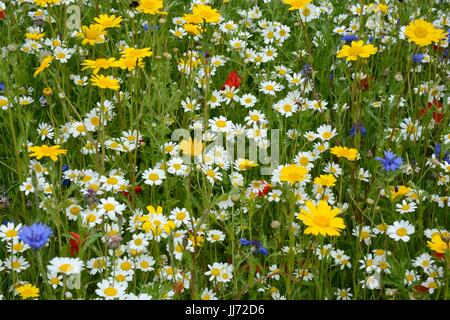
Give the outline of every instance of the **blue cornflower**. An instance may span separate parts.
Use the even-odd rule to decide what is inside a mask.
[[[0,82],[0,92],[4,92],[5,87],[5,83],[4,82]]]
[[[417,63],[421,63],[423,61],[424,55],[422,53],[418,53],[418,54],[413,55],[413,62]]]
[[[440,158],[441,148],[441,144],[436,143],[435,146],[435,153],[434,153],[437,158]]]
[[[358,35],[354,34],[344,34],[341,39],[346,42],[352,43],[351,42],[353,41],[357,41],[358,39]]]
[[[51,228],[46,225],[42,223],[35,223],[30,226],[25,226],[20,229],[19,234],[19,239],[30,246],[30,247],[34,249],[38,249],[44,246],[47,242],[49,238],[52,234]]]
[[[266,257],[268,254],[268,249],[264,247],[260,246],[259,250],[261,254],[265,255]]]
[[[245,246],[249,246],[250,245],[256,248],[257,251],[264,255],[268,255],[268,249],[262,246],[261,242],[256,240],[250,240],[243,238],[240,240],[241,245]]]
[[[367,135],[366,134],[366,129],[363,124],[362,122],[360,123],[355,123],[352,127],[350,131],[351,138],[352,137],[354,137],[357,132],[361,132],[359,133],[363,136]]]
[[[70,183],[70,179],[63,179],[62,182],[62,186],[66,186],[70,185],[71,181]],[[65,164],[65,165],[62,166],[62,171],[63,173],[68,170],[69,170],[69,166]]]
[[[435,156],[439,159],[441,159],[441,144],[436,143],[435,146],[435,153],[434,151]],[[450,162],[450,153],[447,151],[446,151],[442,159],[443,161]]]
[[[381,162],[384,167],[385,171],[394,171],[398,169],[402,164],[403,163],[402,158],[396,155],[390,151],[384,151],[384,158],[376,157],[375,159]]]

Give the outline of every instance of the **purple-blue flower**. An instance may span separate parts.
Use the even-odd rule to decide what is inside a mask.
[[[358,123],[355,123],[352,127],[350,131],[350,136],[353,137],[354,137],[357,132],[360,132],[361,136],[365,136],[366,134],[366,129],[363,124],[362,122]]]
[[[52,234],[51,228],[46,225],[42,223],[34,223],[33,225],[27,226],[22,227],[19,232],[19,239],[30,246],[30,247],[34,249],[38,249],[44,246],[47,242],[49,238]]]
[[[394,171],[398,169],[402,164],[403,163],[402,158],[396,155],[390,151],[384,151],[384,158],[376,157],[375,159],[379,161],[383,165],[385,170],[388,171]]]
[[[413,62],[417,63],[421,63],[423,61],[424,55],[422,53],[418,53],[418,54],[413,55]]]
[[[254,247],[262,254],[267,256],[268,254],[268,249],[262,246],[261,242],[256,240],[250,240],[243,238],[240,240],[241,245],[245,246],[249,246],[250,245]]]
[[[67,186],[71,184],[70,179],[62,179],[62,186]],[[62,167],[62,173],[64,174],[65,171],[69,170],[69,166],[65,164]]]
[[[342,36],[342,40],[346,42],[348,42],[357,41],[358,39],[358,35],[354,34],[345,34]]]

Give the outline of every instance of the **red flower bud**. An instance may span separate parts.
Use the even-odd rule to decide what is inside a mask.
[[[137,185],[134,189],[135,194],[140,194],[142,191],[143,190],[141,186],[139,185]]]
[[[79,245],[81,244],[80,235],[74,232],[70,232],[71,237],[70,242],[70,250],[72,257],[76,254],[74,253],[78,254],[79,252]]]

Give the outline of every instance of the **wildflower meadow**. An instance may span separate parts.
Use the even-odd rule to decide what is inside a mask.
[[[0,299],[135,300],[444,300],[450,299],[450,184],[449,69],[450,15],[448,0],[117,0],[0,0]]]

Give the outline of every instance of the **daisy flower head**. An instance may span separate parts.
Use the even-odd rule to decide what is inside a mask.
[[[82,270],[84,265],[83,261],[82,261],[78,258],[55,257],[48,263],[50,263],[47,267],[48,271],[57,274],[57,273],[61,273],[65,275],[79,274]]]
[[[19,239],[19,234],[21,227],[22,229],[22,224],[15,225],[15,224],[11,222],[8,222],[5,224],[0,225],[0,238],[4,241],[10,241]]]
[[[260,91],[266,94],[270,95],[275,96],[277,92],[282,91],[284,88],[284,86],[276,82],[272,81],[262,81],[260,85]]]
[[[415,232],[415,228],[410,222],[405,220],[400,220],[402,221],[396,221],[391,225],[389,226],[387,230],[387,234],[388,236],[396,241],[400,241],[407,242],[410,240],[410,235],[411,235]]]
[[[161,185],[166,177],[165,172],[164,170],[157,168],[149,168],[143,172],[142,177],[144,180],[145,178],[144,183],[151,186],[154,185]]]
[[[126,288],[125,285],[119,282],[115,281],[110,281],[106,279],[102,280],[102,281],[97,283],[97,287],[98,287],[95,291],[96,294],[106,300],[110,300],[119,299],[123,298],[125,293]]]

